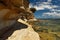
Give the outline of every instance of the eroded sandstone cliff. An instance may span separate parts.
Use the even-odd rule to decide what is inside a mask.
[[[12,28],[11,24],[12,25],[15,24],[17,20],[17,19],[21,18],[22,20],[27,19],[27,20],[31,19],[35,19],[34,18],[33,12],[29,9],[29,1],[27,0],[0,0],[0,35],[1,35],[10,28]]]

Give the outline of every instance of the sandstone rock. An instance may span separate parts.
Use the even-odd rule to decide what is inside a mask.
[[[1,35],[6,31],[6,27],[8,30],[12,24],[13,25],[19,17],[20,18],[23,20],[27,19],[27,20],[35,18],[34,17],[33,13],[29,8],[29,1],[27,0],[0,0],[0,35]],[[2,29],[3,31],[1,31]],[[25,8],[22,8],[23,7]],[[28,10],[28,11],[27,12],[27,10]],[[4,29],[5,30],[3,30],[3,29]]]
[[[40,38],[38,34],[38,33],[35,32],[32,27],[29,27],[24,29],[18,30],[16,30],[10,37],[9,36],[7,40],[40,40]]]
[[[10,37],[9,36],[7,40],[40,40],[40,38],[38,34],[39,33],[37,33],[33,30],[32,25],[31,25],[24,21],[20,19],[18,20],[21,24],[22,23],[28,26],[28,28],[23,29],[14,31],[14,32]]]

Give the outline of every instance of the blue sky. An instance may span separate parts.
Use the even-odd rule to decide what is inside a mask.
[[[37,10],[34,14],[36,18],[60,18],[60,0],[29,0],[30,2],[30,6],[28,7],[32,8],[36,8],[36,10]]]

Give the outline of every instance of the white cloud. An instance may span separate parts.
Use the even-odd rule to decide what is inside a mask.
[[[48,0],[48,2],[51,2],[53,0]]]
[[[37,9],[35,10],[43,10],[45,9],[41,6],[35,6],[33,7]]]
[[[41,16],[45,17],[49,16],[55,18],[55,17],[60,18],[60,10],[54,8],[58,8],[60,7],[56,5],[52,5],[51,1],[53,0],[48,0],[48,2],[43,2],[39,3],[41,2],[36,2],[37,4],[36,5],[30,4],[29,7],[31,8],[32,7],[38,9],[36,10],[40,10],[49,9],[51,11],[49,12],[45,13],[47,12],[43,13],[43,15]]]
[[[29,8],[36,8],[36,10],[44,10],[44,7],[35,5],[34,6],[31,4],[30,3]]]
[[[60,18],[60,13],[54,12],[46,12],[48,13],[43,13],[43,15],[41,16],[47,17],[48,16]]]
[[[53,5],[49,5],[52,3],[47,2],[43,2],[41,3],[37,2],[37,5],[30,4],[29,7],[31,8],[32,7],[37,9],[38,10],[44,10],[45,8],[50,9],[52,9],[57,7],[59,6]]]

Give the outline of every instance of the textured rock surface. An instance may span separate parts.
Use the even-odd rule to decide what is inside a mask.
[[[29,20],[29,19],[33,19],[34,18],[33,13],[30,11],[30,9],[29,9],[29,1],[28,0],[0,0],[0,36],[3,32],[5,32],[5,30],[8,30],[8,28],[10,28],[11,25],[13,25],[16,21],[18,18],[21,18],[21,19],[28,19]],[[7,28],[7,29],[6,29]],[[4,30],[3,29],[4,29]],[[1,31],[2,30],[2,31]]]
[[[39,33],[36,33],[33,29],[31,25],[24,21],[20,19],[18,20],[21,24],[22,23],[28,26],[29,27],[24,29],[18,30],[17,30],[14,32],[13,33],[10,37],[9,36],[7,40],[40,40],[40,38],[38,34]]]
[[[38,33],[37,33],[31,28],[27,28],[19,30],[18,30],[13,33],[7,40],[40,40]]]
[[[33,12],[29,9],[29,1],[28,0],[0,0],[0,40],[6,40],[7,39],[7,40],[39,40],[39,35],[34,30],[32,30],[32,28],[27,28],[27,25],[26,26],[24,22],[22,23],[21,22],[19,23],[17,22],[17,19],[19,19],[19,18],[26,21],[32,19],[33,20],[34,18]],[[22,28],[26,28],[26,29],[22,29]],[[29,34],[27,35],[27,34]],[[25,37],[26,36],[26,38]],[[21,20],[20,20],[21,21]],[[21,29],[21,30],[20,29]],[[31,30],[30,29],[31,29]],[[12,33],[13,33],[13,34]],[[32,37],[31,37],[32,36]],[[7,38],[8,38],[8,39]]]

